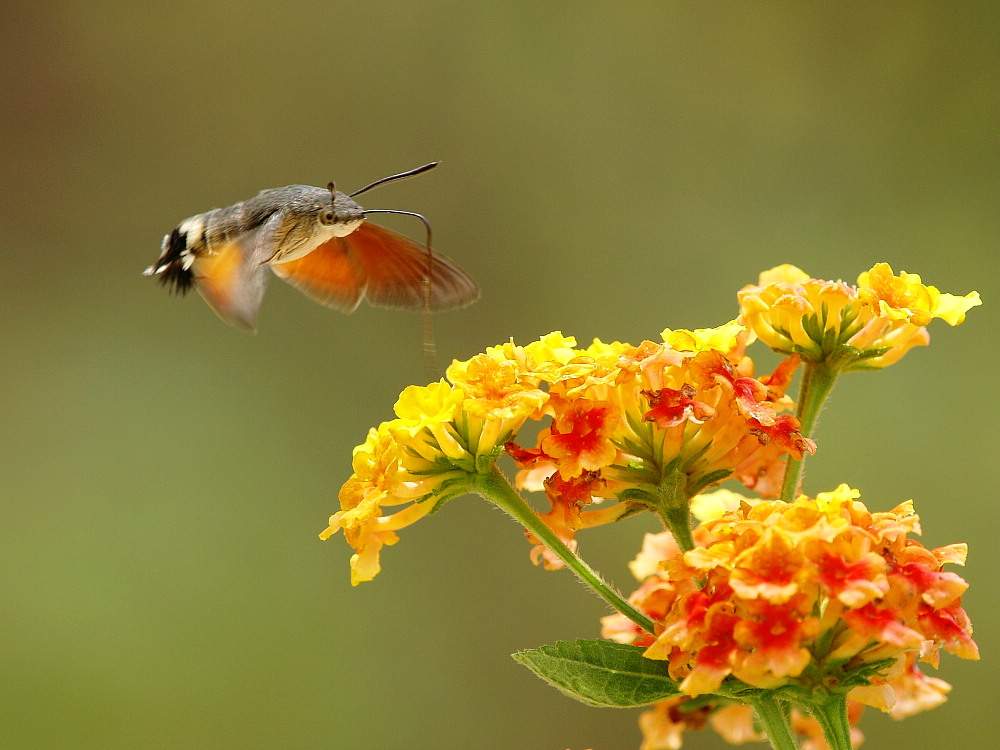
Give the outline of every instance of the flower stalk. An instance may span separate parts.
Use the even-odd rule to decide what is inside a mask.
[[[848,718],[846,694],[839,693],[830,696],[824,703],[812,706],[810,712],[820,725],[830,750],[852,750],[850,727]]]
[[[694,543],[691,527],[690,503],[687,491],[687,476],[682,472],[675,469],[667,474],[657,487],[657,499],[656,510],[667,528],[673,535],[682,551],[693,549]]]
[[[749,701],[769,740],[773,750],[796,750],[797,746],[791,732],[786,708],[774,697],[773,693],[765,691]],[[839,746],[831,746],[831,750],[842,750]],[[849,744],[846,750],[850,750]]]
[[[803,437],[811,438],[821,411],[834,386],[840,371],[826,361],[806,362],[802,378],[796,414],[800,424],[800,431]],[[804,469],[805,455],[798,459],[789,455],[783,480],[780,497],[785,502],[793,502],[799,493]]]
[[[640,612],[608,584],[584,561],[574,552],[541,520],[536,512],[510,484],[504,475],[494,466],[490,473],[470,475],[468,490],[478,494],[504,511],[556,554],[579,579],[614,609],[629,619],[645,631],[651,633],[655,630],[652,620]]]

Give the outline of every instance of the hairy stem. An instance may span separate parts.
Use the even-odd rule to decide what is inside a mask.
[[[557,555],[579,578],[586,585],[613,608],[630,619],[645,631],[652,633],[654,629],[652,620],[629,604],[626,599],[609,585],[555,534],[539,517],[497,468],[493,467],[490,473],[473,475],[471,490],[493,503],[506,512]]]
[[[825,362],[812,362],[806,364],[800,389],[796,416],[800,422],[800,432],[805,437],[811,437],[820,412],[836,381],[839,371]],[[780,496],[784,502],[793,502],[799,493],[805,460],[805,456],[801,459],[789,458],[787,464]]]

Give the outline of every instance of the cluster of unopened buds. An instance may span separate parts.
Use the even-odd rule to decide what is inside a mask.
[[[661,341],[636,344],[594,342],[585,347],[557,332],[523,346],[508,342],[450,366],[441,382],[405,388],[395,406],[396,418],[380,424],[354,452],[352,475],[340,491],[341,509],[331,517],[324,539],[342,530],[353,549],[352,583],[371,580],[379,571],[381,548],[398,542],[398,532],[457,496],[475,493],[500,506],[525,527],[534,561],[550,569],[569,567],[617,612],[603,619],[603,641],[578,641],[520,653],[515,658],[564,691],[595,705],[650,706],[640,717],[644,750],[681,748],[682,731],[710,725],[732,743],[767,737],[774,748],[795,748],[797,735],[806,737],[806,747],[845,750],[862,739],[855,726],[863,703],[902,717],[940,704],[951,686],[922,672],[921,664],[936,666],[942,649],[965,659],[979,656],[961,598],[968,584],[945,566],[965,564],[964,543],[928,550],[915,539],[921,528],[911,502],[891,501],[887,511],[870,511],[847,485],[811,496],[801,494],[802,461],[818,449],[811,436],[819,412],[839,374],[883,368],[929,340],[926,327],[935,317],[957,326],[979,296],[955,297],[880,263],[851,284],[814,279],[791,265],[773,269],[739,292],[739,317],[714,329],[662,331]],[[578,532],[647,511],[661,518],[665,531],[648,535],[632,567],[640,587],[626,599],[607,584],[578,556]],[[785,356],[773,373],[758,376],[746,349],[757,340]],[[548,507],[537,511],[517,490],[544,492]],[[496,464],[506,454],[517,467],[513,486]],[[711,489],[728,478],[738,480],[750,494]],[[519,438],[526,423],[542,422],[531,442]],[[797,404],[786,392],[801,369]]]

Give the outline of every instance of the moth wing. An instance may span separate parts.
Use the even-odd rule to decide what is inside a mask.
[[[277,276],[304,293],[316,302],[349,314],[357,308],[365,292],[365,272],[358,260],[340,237],[335,237],[319,246],[301,258],[287,262],[270,264],[270,268]]]
[[[463,307],[476,301],[479,296],[478,288],[472,279],[445,257],[435,253],[429,256],[426,247],[405,236],[366,221],[358,229],[340,240],[362,269],[366,282],[363,294],[373,306],[418,310],[424,309],[425,281],[429,277],[429,309],[435,311]]]
[[[215,312],[228,324],[248,330],[255,330],[256,318],[268,282],[268,274],[260,259],[268,256],[279,218],[275,217],[238,238],[227,241],[221,240],[213,242],[212,252],[198,254],[192,265],[195,288]]]

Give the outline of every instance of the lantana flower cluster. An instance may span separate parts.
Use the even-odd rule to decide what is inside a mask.
[[[942,569],[947,564],[964,565],[968,548],[962,543],[929,550],[909,536],[922,530],[910,500],[887,512],[871,512],[857,499],[860,494],[844,485],[815,499],[802,495],[793,504],[731,496],[726,505],[739,505],[695,528],[695,548],[682,552],[670,532],[648,535],[632,569],[642,583],[629,600],[659,623],[655,634],[643,633],[621,614],[603,618],[603,635],[616,641],[644,645],[647,658],[666,660],[683,693],[691,697],[718,692],[727,678],[766,690],[781,690],[807,704],[811,695],[842,691],[849,699],[887,711],[898,718],[939,705],[950,686],[921,672],[918,662],[937,666],[941,650],[969,659],[979,658],[969,619],[960,602],[968,584],[956,573]]]
[[[639,725],[644,738],[639,750],[681,750],[685,732],[709,727],[727,742],[734,745],[768,740],[750,706],[734,702],[697,699],[685,696],[659,702],[639,716]],[[792,732],[799,741],[798,750],[829,750],[829,744],[825,741],[820,724],[808,714],[792,707],[789,718]],[[848,700],[847,711],[852,747],[858,748],[865,738],[857,725],[865,707],[860,703]]]
[[[342,530],[353,549],[352,583],[371,580],[380,570],[380,550],[399,541],[397,532],[461,494],[476,493],[500,506],[525,527],[533,561],[550,569],[567,566],[619,612],[602,620],[604,637],[665,666],[669,689],[643,701],[653,707],[640,718],[645,750],[677,750],[684,730],[710,724],[733,743],[768,737],[775,748],[794,748],[793,732],[807,738],[803,748],[846,750],[862,741],[855,724],[865,704],[902,717],[942,703],[950,685],[923,672],[921,665],[937,666],[941,650],[970,660],[979,656],[962,602],[966,581],[944,566],[965,564],[965,544],[928,549],[912,537],[922,530],[910,500],[887,511],[869,511],[847,485],[812,497],[801,493],[802,461],[818,449],[810,434],[836,379],[846,372],[883,369],[930,340],[925,327],[935,318],[957,326],[980,300],[975,292],[959,298],[922,283],[920,277],[877,264],[851,284],[812,278],[793,266],[778,266],[738,292],[740,317],[716,329],[663,330],[660,342],[578,344],[558,331],[522,347],[510,341],[448,367],[445,380],[406,388],[395,405],[395,418],[379,425],[354,452],[352,474],[340,491],[340,507],[320,536],[325,539]],[[577,532],[647,511],[659,517],[666,531],[648,536],[632,568],[641,585],[627,600],[606,584],[577,554]],[[599,683],[594,696],[584,691],[585,677],[560,684],[562,673],[577,667],[564,663],[550,677],[542,665],[534,671],[588,703],[609,700]],[[544,492],[550,507],[541,512],[525,502],[495,465],[505,453],[517,465],[516,489]],[[771,374],[757,375],[746,348],[757,340],[786,356]],[[756,496],[707,490],[732,477]],[[797,405],[786,393],[798,371],[802,372]],[[607,653],[587,668],[603,669],[621,653]]]
[[[394,544],[400,540],[396,532],[425,516],[448,498],[447,486],[491,467],[500,451],[500,445],[545,404],[548,394],[518,380],[515,365],[480,356],[463,365],[461,385],[451,385],[444,381],[406,388],[395,405],[396,418],[370,430],[367,441],[353,450],[353,473],[340,490],[341,510],[331,516],[328,528],[319,535],[324,540],[343,528],[347,541],[355,550],[351,563],[353,585],[370,580],[379,572],[381,547]],[[385,511],[396,506],[405,506],[391,515]]]
[[[860,275],[856,287],[843,282],[815,279],[793,265],[782,265],[761,274],[758,284],[744,287],[738,294],[742,320],[767,345],[777,352],[798,355],[807,362],[830,362],[844,371],[882,368],[898,361],[915,346],[927,345],[930,339],[926,327],[935,317],[953,326],[963,323],[967,310],[982,303],[976,291],[962,297],[940,292],[936,287],[923,284],[919,275],[902,272],[896,277],[887,263],[879,263]]]
[[[369,581],[379,570],[379,550],[398,541],[397,531],[427,514],[455,492],[465,493],[464,478],[491,471],[498,456],[506,450],[524,468],[517,479],[521,488],[545,489],[553,508],[539,517],[570,545],[577,530],[607,523],[641,510],[682,512],[686,524],[688,498],[736,472],[749,485],[763,487],[783,456],[815,451],[815,444],[800,434],[795,416],[780,412],[794,405],[783,394],[793,366],[761,379],[752,377],[752,361],[742,353],[750,334],[733,322],[717,329],[663,332],[664,342],[635,345],[597,342],[579,349],[574,339],[555,332],[525,347],[507,343],[449,367],[446,381],[406,388],[395,405],[396,419],[382,423],[354,453],[354,473],[340,491],[341,510],[332,516],[323,539],[342,529],[356,553],[352,561],[352,582]],[[517,433],[527,420],[550,420],[530,449],[516,444]],[[552,569],[562,564],[540,545],[533,555]],[[389,516],[385,511],[400,504],[408,507]],[[614,501],[597,509],[587,509],[601,500]]]

